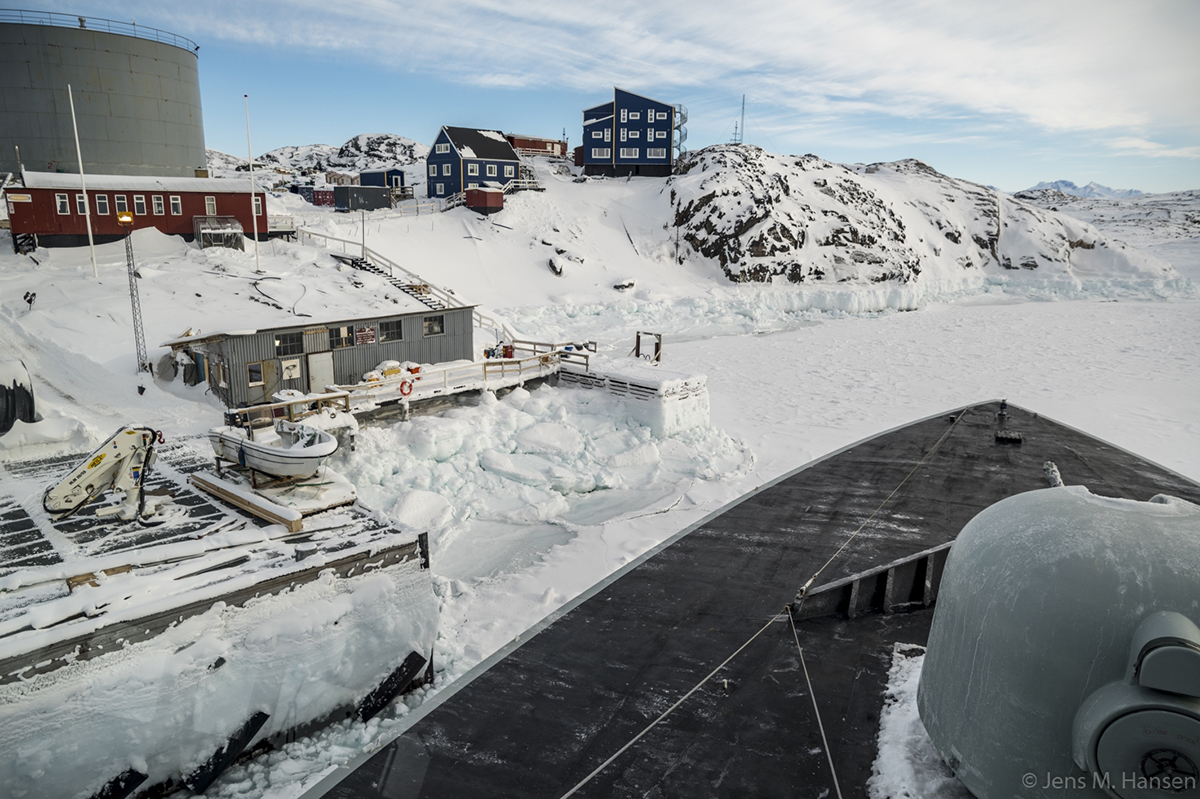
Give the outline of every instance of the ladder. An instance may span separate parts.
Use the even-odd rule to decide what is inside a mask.
[[[422,303],[433,310],[443,310],[449,306],[433,294],[431,287],[427,283],[403,282],[364,258],[359,257],[346,259],[338,258],[355,269],[380,276],[400,291]]]

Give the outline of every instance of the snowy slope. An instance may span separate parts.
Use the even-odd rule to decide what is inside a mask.
[[[1049,182],[1040,182],[1035,186],[1017,193],[1022,194],[1035,191],[1058,191],[1071,196],[1090,198],[1118,199],[1142,196],[1144,192],[1134,189],[1113,189],[1093,181],[1085,186],[1080,187],[1070,181],[1064,180]]]
[[[393,134],[377,133],[356,135],[339,147],[325,144],[289,145],[266,152],[256,158],[256,167],[277,168],[298,174],[312,174],[332,170],[356,173],[365,170],[411,165],[423,160],[429,150],[428,146],[407,138]],[[207,151],[209,169],[216,174],[225,174],[246,166],[246,159],[211,149]]]

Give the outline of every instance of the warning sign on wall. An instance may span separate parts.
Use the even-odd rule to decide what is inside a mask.
[[[374,327],[360,327],[355,329],[355,341],[356,345],[370,344],[374,344],[376,340],[376,333]]]

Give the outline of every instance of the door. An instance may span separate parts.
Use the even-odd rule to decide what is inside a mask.
[[[307,354],[308,368],[309,393],[325,393],[326,386],[335,384],[332,356],[332,351],[326,351]]]

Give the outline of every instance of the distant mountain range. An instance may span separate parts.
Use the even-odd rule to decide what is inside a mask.
[[[1047,190],[1060,192],[1067,195],[1078,197],[1110,199],[1118,199],[1141,196],[1144,192],[1134,189],[1115,189],[1093,182],[1081,187],[1068,180],[1060,180],[1051,182],[1040,182],[1035,186],[1016,193],[1020,194]]]

